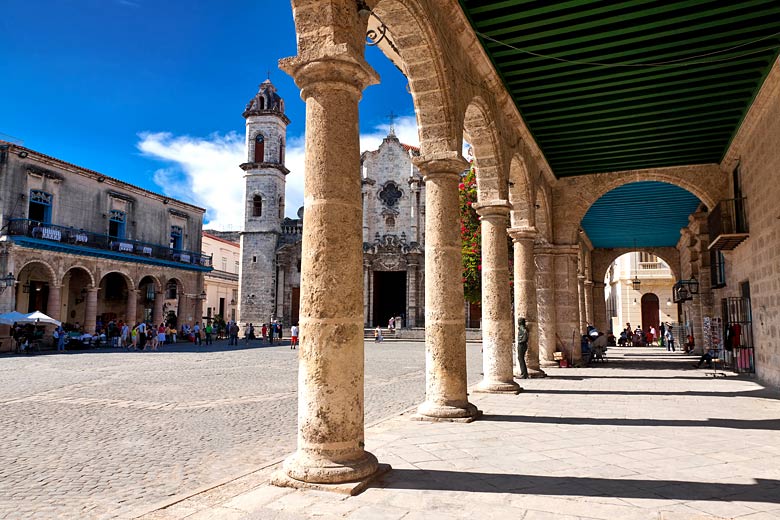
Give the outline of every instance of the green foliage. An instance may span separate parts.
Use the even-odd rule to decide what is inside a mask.
[[[473,160],[469,169],[459,186],[463,274],[462,279],[464,286],[464,295],[467,302],[476,303],[481,302],[481,227],[479,218],[473,206],[477,201],[477,192],[476,173]]]

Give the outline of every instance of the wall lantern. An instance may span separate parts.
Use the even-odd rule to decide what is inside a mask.
[[[635,273],[635,277],[631,281],[632,286],[634,290],[639,291],[641,285],[641,281]]]
[[[671,300],[672,299],[668,298],[667,299],[666,305],[669,306],[673,305],[672,304]]]
[[[9,272],[7,276],[0,278],[0,293],[4,292],[6,288],[13,286],[15,282],[15,278],[12,273]]]

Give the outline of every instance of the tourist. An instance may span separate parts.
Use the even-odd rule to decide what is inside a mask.
[[[293,325],[291,328],[291,349],[295,349],[297,347],[298,341],[298,336],[299,330],[297,325]]]
[[[395,326],[395,319],[396,318],[392,317],[389,319],[388,326],[388,330],[394,330]]]
[[[136,324],[132,329],[130,334],[131,336],[131,340],[132,350],[137,350],[138,343],[139,339],[139,334],[138,323],[136,323]]]
[[[528,370],[525,358],[528,347],[528,342],[529,334],[525,317],[518,318],[517,337],[517,352],[518,362],[521,372],[520,378],[525,379],[529,378]]]
[[[204,329],[205,335],[205,343],[206,345],[210,345],[212,344],[212,340],[213,328],[211,322],[207,323],[207,324]]]
[[[667,346],[667,351],[675,352],[675,347],[674,343],[673,330],[670,324],[666,329],[665,335],[665,339]]]
[[[252,323],[250,322],[247,327],[245,331],[245,343],[248,344],[251,340],[255,339],[254,332],[254,327]]]
[[[201,345],[200,328],[199,322],[195,322],[194,327],[193,325],[192,331],[194,343],[196,345]]]
[[[164,345],[166,342],[166,327],[164,323],[160,323],[160,324],[157,330],[158,334],[158,342],[157,340],[158,345]]]
[[[145,322],[141,321],[137,326],[138,330],[138,348],[143,351],[145,348],[147,341],[147,327]]]
[[[239,333],[239,327],[236,322],[232,322],[229,328],[229,345],[237,346],[238,337]]]
[[[382,331],[380,327],[378,326],[374,329],[374,333],[375,343],[379,343],[383,341]]]
[[[128,342],[130,334],[130,328],[128,323],[123,323],[120,332],[120,346],[126,349],[128,346]]]
[[[57,351],[64,353],[65,349],[65,341],[66,335],[64,329],[61,324],[57,326],[54,332],[54,338],[57,339]]]

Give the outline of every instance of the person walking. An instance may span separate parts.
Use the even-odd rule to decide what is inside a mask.
[[[57,351],[65,353],[65,339],[66,335],[63,326],[59,324],[55,330],[55,337],[57,340]]]
[[[205,343],[207,346],[212,344],[212,340],[213,328],[211,323],[210,322],[204,327],[205,337]]]
[[[383,340],[382,331],[381,327],[377,326],[374,331],[375,344],[376,343],[381,343]]]
[[[667,351],[670,351],[675,352],[675,347],[674,340],[673,331],[671,326],[667,326],[665,334],[665,338],[667,346]]]
[[[166,327],[164,323],[160,323],[159,327],[157,329],[157,344],[155,348],[153,349],[157,351],[157,346],[160,346],[165,345],[166,341]]]
[[[125,349],[128,349],[128,344],[130,332],[130,328],[128,323],[123,323],[120,333],[120,337],[121,347]]]
[[[291,328],[291,349],[296,349],[298,342],[298,336],[299,330],[297,325],[293,325]]]
[[[266,341],[267,339],[267,333],[268,329],[266,323],[263,323],[261,329],[261,339],[262,341]]]
[[[201,345],[200,328],[199,322],[195,322],[195,323],[192,329],[193,334],[194,338],[194,343],[197,347],[197,345]]]

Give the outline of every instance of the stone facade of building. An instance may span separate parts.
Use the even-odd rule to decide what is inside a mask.
[[[207,230],[203,232],[202,247],[203,254],[212,258],[213,270],[204,276],[204,290],[206,294],[202,316],[205,321],[213,320],[217,316],[224,320],[235,320],[237,316],[240,261],[240,243],[235,239],[231,240],[231,232],[224,233]]]
[[[111,318],[133,322],[143,320],[160,323],[171,311],[178,321],[199,321],[204,272],[211,271],[211,258],[200,253],[203,209],[151,192],[12,143],[0,142],[0,191],[4,194],[0,203],[0,269],[15,276],[15,285],[0,294],[1,311],[30,312],[40,310],[63,322],[81,326],[90,333]]]

